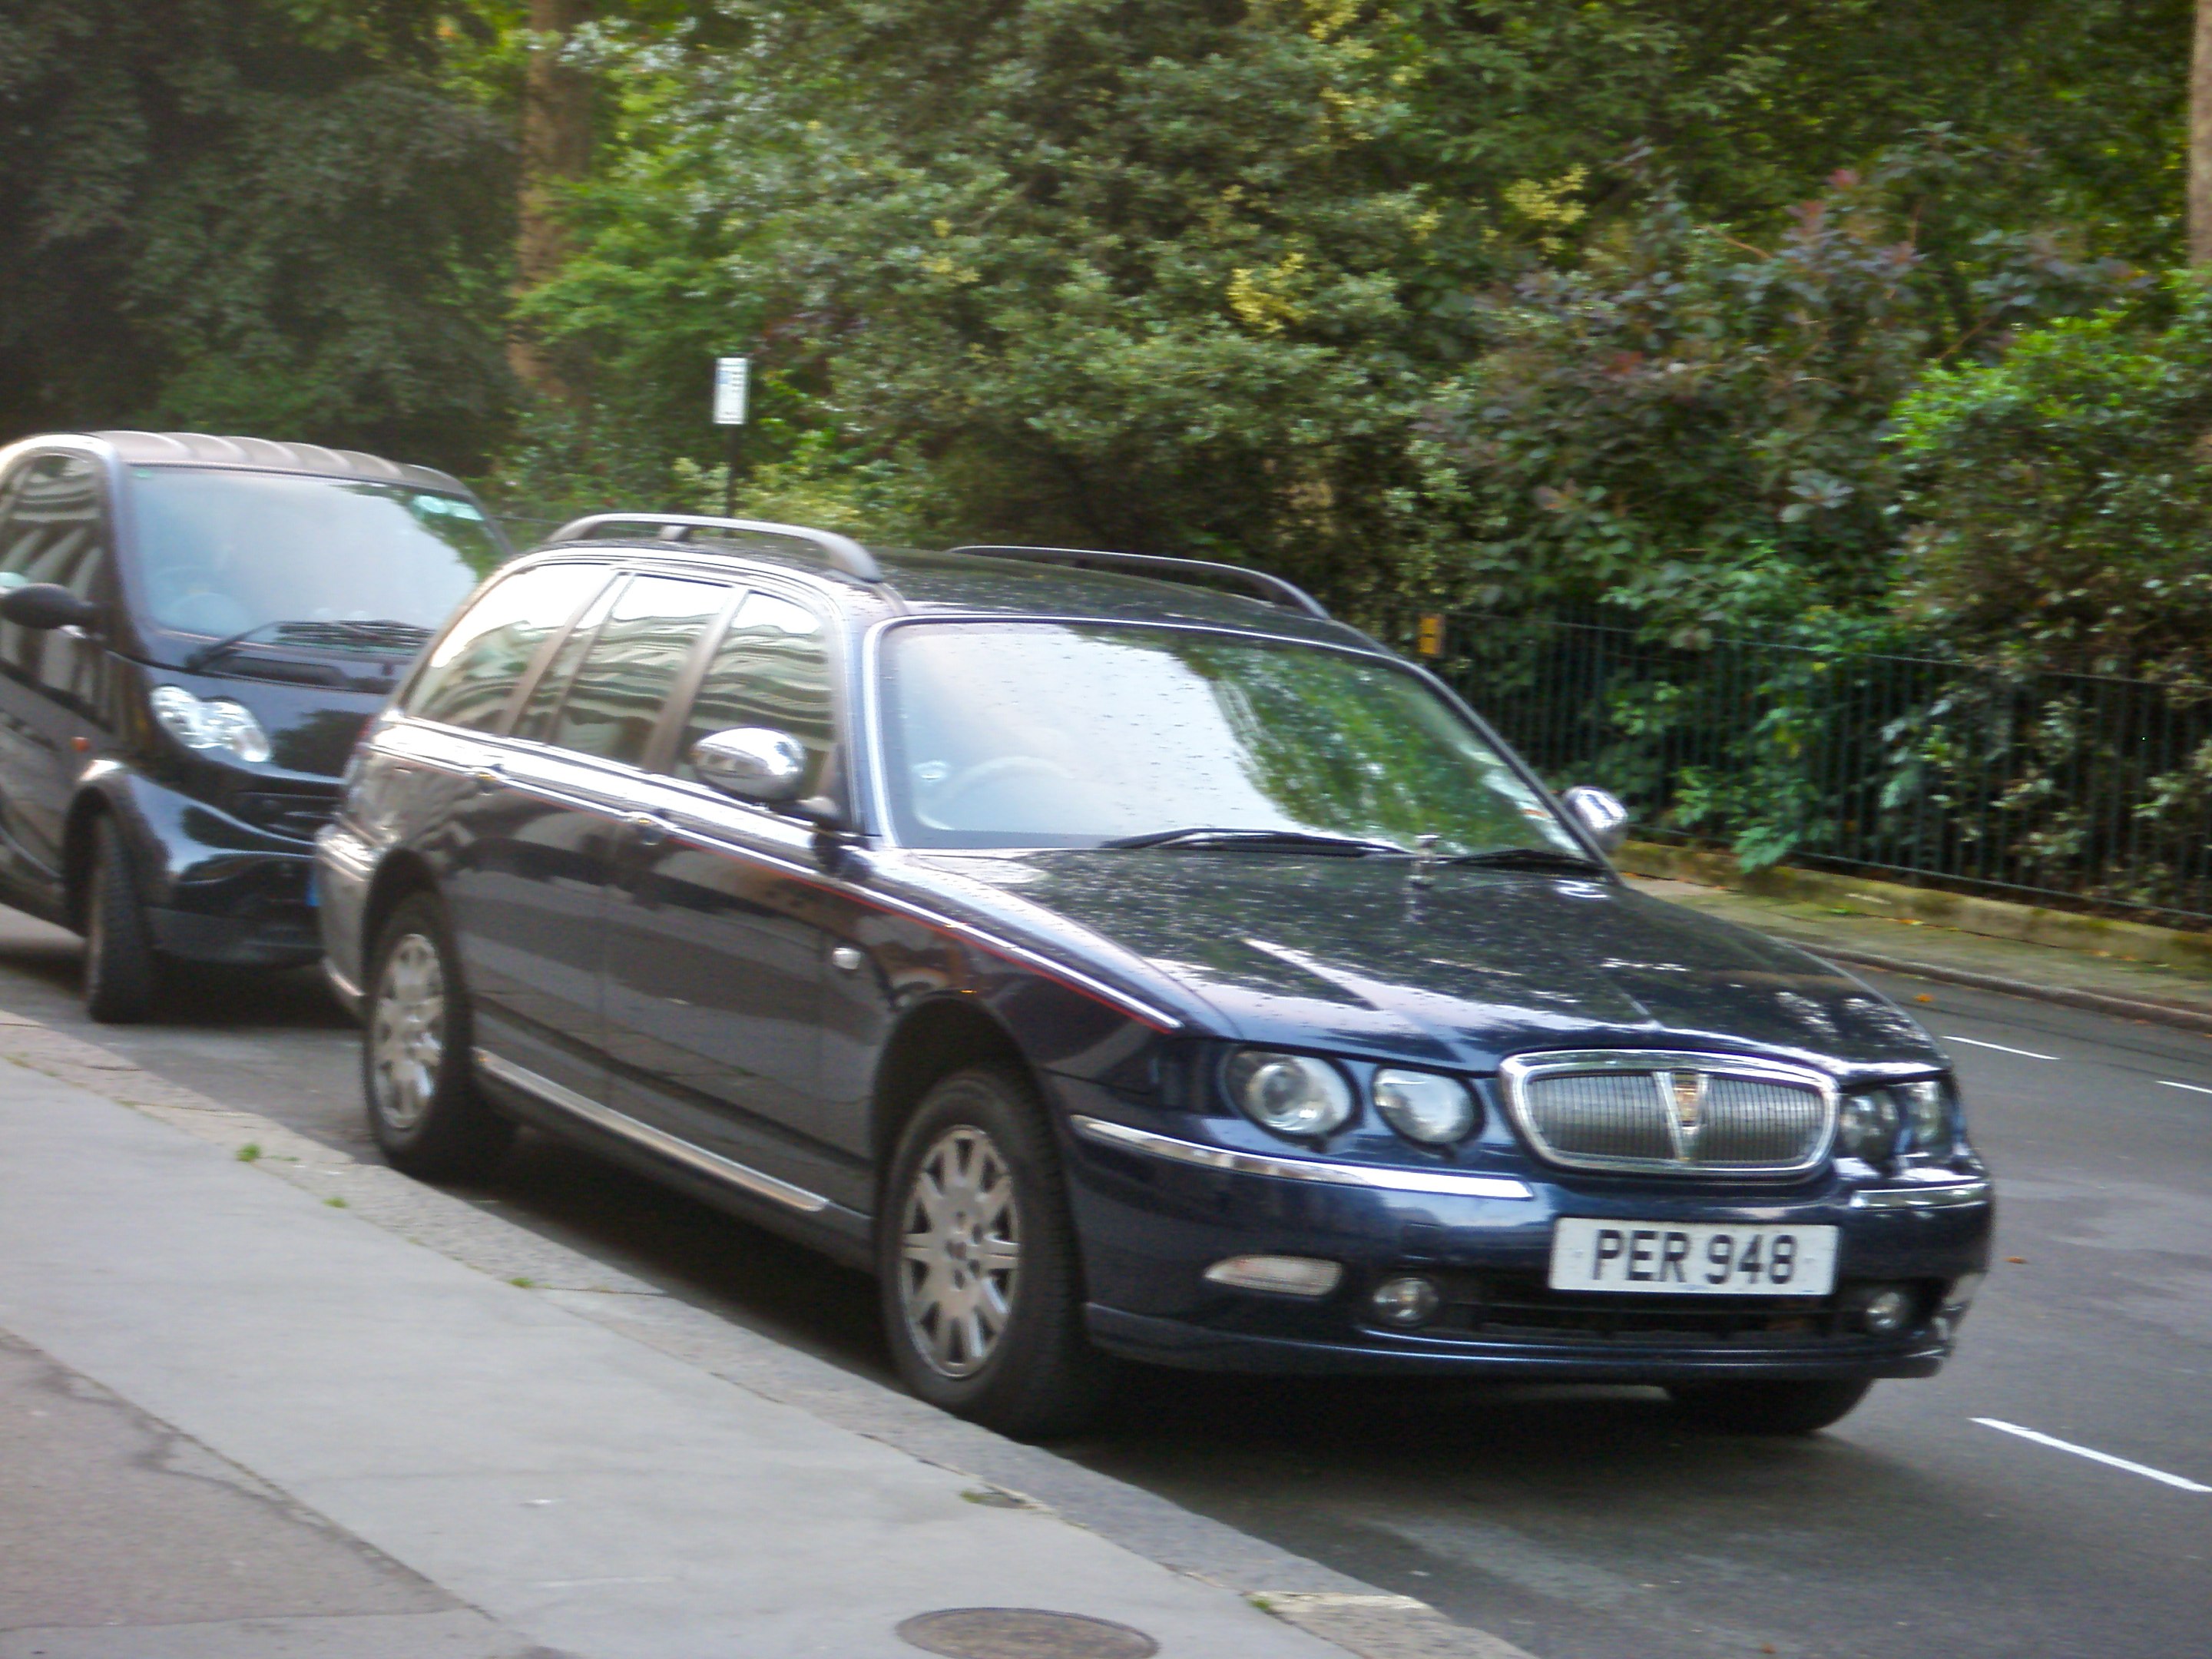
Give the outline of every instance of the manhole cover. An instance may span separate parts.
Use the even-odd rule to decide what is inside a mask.
[[[1024,1608],[963,1608],[916,1614],[897,1626],[896,1634],[916,1648],[951,1659],[1151,1659],[1159,1650],[1153,1639],[1128,1626],[1079,1615]]]

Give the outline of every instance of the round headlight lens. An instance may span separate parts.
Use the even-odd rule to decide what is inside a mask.
[[[226,749],[243,761],[257,763],[267,761],[272,752],[268,737],[251,711],[233,699],[203,700],[179,687],[164,684],[152,689],[149,702],[160,725],[187,746],[196,749]]]
[[[1914,1149],[1922,1153],[1942,1155],[1951,1151],[1953,1133],[1948,1091],[1940,1080],[1929,1079],[1900,1085],[1894,1092],[1901,1098]]]
[[[1457,1141],[1473,1127],[1477,1115],[1475,1102],[1466,1085],[1455,1079],[1425,1072],[1387,1068],[1375,1073],[1372,1096],[1382,1115],[1398,1133],[1414,1141],[1434,1145]]]
[[[1895,1150],[1901,1115],[1890,1092],[1885,1090],[1846,1096],[1840,1106],[1836,1147],[1838,1152],[1875,1164],[1887,1160]]]
[[[1328,1134],[1348,1121],[1352,1113],[1352,1094],[1341,1072],[1326,1061],[1311,1056],[1248,1048],[1235,1054],[1228,1063],[1227,1079],[1231,1096],[1239,1108],[1262,1127],[1285,1136],[1305,1137]]]

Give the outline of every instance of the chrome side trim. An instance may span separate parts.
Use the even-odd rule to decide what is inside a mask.
[[[1863,1189],[1854,1194],[1850,1205],[1856,1209],[1916,1209],[1973,1206],[1991,1202],[1993,1194],[1992,1182],[1984,1178],[1945,1184],[1934,1184],[1905,1188]]]
[[[583,1121],[667,1158],[703,1176],[802,1212],[813,1213],[828,1207],[829,1200],[824,1197],[696,1146],[479,1048],[473,1051],[475,1064],[487,1073]]]
[[[1532,1200],[1535,1194],[1525,1182],[1512,1177],[1325,1163],[1255,1154],[1202,1145],[1083,1115],[1073,1115],[1070,1121],[1079,1133],[1095,1142],[1225,1172],[1372,1189],[1511,1200]]]

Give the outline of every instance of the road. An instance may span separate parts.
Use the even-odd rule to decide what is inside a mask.
[[[2000,1261],[1966,1328],[1961,1357],[1936,1381],[1885,1384],[1838,1429],[1807,1440],[1768,1443],[1686,1431],[1651,1390],[1253,1383],[1156,1373],[1117,1425],[1064,1450],[1072,1457],[1510,1638],[1544,1659],[1705,1659],[1766,1653],[1813,1659],[2013,1659],[2021,1655],[2172,1659],[2212,1651],[2212,1038],[1950,987],[1873,977],[1949,1042],[1965,1081],[1973,1133],[2001,1180]],[[475,1201],[787,1343],[887,1379],[868,1280],[586,1157],[532,1136]],[[312,976],[198,975],[160,1024],[93,1027],[75,1001],[77,945],[65,934],[0,910],[0,1005],[120,1052],[156,1073],[372,1158],[359,1114],[356,1036]]]

